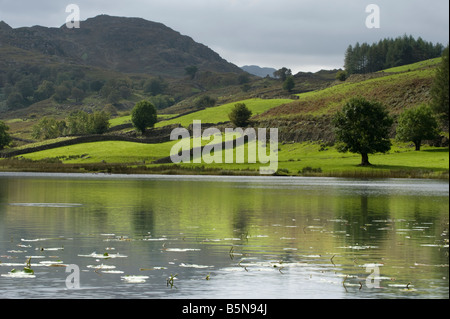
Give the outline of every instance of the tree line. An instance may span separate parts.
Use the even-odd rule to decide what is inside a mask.
[[[445,47],[439,43],[435,44],[425,41],[420,37],[417,39],[411,36],[403,35],[405,36],[394,38],[387,38],[373,44],[363,43],[356,43],[354,46],[350,45],[347,49],[345,55],[345,69],[348,74],[362,74],[380,71],[381,70],[414,63],[433,58],[440,57]]]
[[[0,107],[9,110],[15,110],[27,107],[35,103],[49,99],[53,100],[57,103],[64,103],[70,99],[76,103],[81,103],[87,97],[92,95],[100,97],[106,102],[112,104],[118,104],[121,100],[130,98],[135,91],[142,91],[151,99],[153,104],[160,110],[171,106],[177,102],[172,96],[168,95],[168,83],[161,77],[134,79],[126,76],[118,78],[111,78],[107,79],[101,74],[94,75],[80,67],[74,67],[68,70],[64,70],[55,67],[31,65],[26,65],[15,69],[0,70]]]
[[[104,111],[96,112],[89,114],[83,111],[77,111],[70,114],[68,118],[64,120],[58,120],[52,117],[43,117],[37,124],[33,126],[32,133],[32,137],[38,140],[45,139],[52,139],[64,136],[77,135],[103,134],[106,133],[110,126],[109,119],[110,121],[110,115]]]

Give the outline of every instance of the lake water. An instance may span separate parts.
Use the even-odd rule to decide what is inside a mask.
[[[127,176],[0,173],[0,298],[157,298],[272,299],[331,298],[336,299],[371,298],[449,298],[448,234],[449,216],[449,185],[447,181],[394,179],[365,180],[325,178],[160,176]],[[21,273],[28,263],[34,273]]]

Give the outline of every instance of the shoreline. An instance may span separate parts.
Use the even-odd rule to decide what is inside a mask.
[[[132,176],[143,177],[148,176],[152,177],[157,176],[178,177],[182,176],[199,177],[209,176],[212,177],[246,177],[287,178],[334,178],[367,179],[417,179],[443,181],[449,181],[449,176],[448,172],[427,171],[425,172],[419,169],[415,170],[395,171],[386,170],[370,171],[340,171],[316,173],[298,174],[286,174],[282,170],[271,175],[261,175],[257,170],[253,171],[247,170],[227,170],[218,168],[192,167],[183,167],[176,165],[153,167],[137,167],[135,168],[120,164],[116,165],[112,164],[101,164],[101,166],[90,170],[82,165],[64,164],[60,164],[53,168],[52,165],[45,167],[22,167],[8,168],[2,167],[0,170],[0,176],[11,174],[36,174],[43,175],[50,174],[54,175],[59,174],[87,176],[100,176],[127,177]],[[61,165],[67,165],[70,167],[61,167]]]

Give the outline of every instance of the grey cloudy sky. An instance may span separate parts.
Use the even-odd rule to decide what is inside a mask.
[[[357,41],[371,43],[387,37],[395,37],[407,34],[435,43],[439,42],[445,45],[449,42],[449,0],[430,0],[426,1],[412,0],[279,0],[117,0],[0,0],[0,18],[14,28],[25,26],[40,25],[50,27],[58,27],[64,24],[69,13],[65,12],[66,6],[72,3],[79,6],[82,21],[100,14],[131,17],[139,17],[152,21],[159,22],[206,45],[217,52],[225,59],[239,66],[253,64],[265,67],[280,68],[284,66],[296,71],[315,71],[342,67],[346,48]],[[367,16],[366,7],[370,4],[377,4],[380,9],[380,28],[367,29],[366,24]]]

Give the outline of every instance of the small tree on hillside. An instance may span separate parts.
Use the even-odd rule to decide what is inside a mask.
[[[212,107],[216,104],[217,100],[213,98],[208,95],[206,95],[196,99],[194,102],[197,108],[205,108]]]
[[[248,109],[248,107],[243,103],[237,103],[234,108],[229,115],[229,118],[232,123],[237,127],[245,127],[249,125],[251,116],[252,116],[252,111]]]
[[[10,136],[7,132],[9,129],[9,127],[1,121],[0,122],[0,150],[1,150],[6,146],[7,146],[11,143],[11,139],[12,140]]]
[[[132,111],[132,115],[131,119],[134,127],[143,134],[148,127],[152,127],[156,124],[157,120],[157,112],[155,106],[151,103],[147,101],[141,101],[137,103]]]
[[[101,112],[93,112],[95,113],[89,115],[88,118],[88,133],[93,134],[103,134],[107,132],[110,126],[110,115],[104,111],[99,111]]]
[[[292,75],[292,71],[289,69],[285,67],[282,68],[278,70],[273,73],[274,77],[279,79],[284,82],[285,80],[286,82],[287,77]]]
[[[284,82],[283,85],[283,89],[289,92],[289,93],[292,92],[293,88],[295,87],[295,83],[294,78],[293,76],[288,76]]]
[[[400,141],[407,142],[412,141],[415,145],[416,151],[420,151],[421,145],[423,140],[428,140],[433,139],[439,136],[439,126],[437,121],[433,115],[431,109],[425,105],[421,105],[421,106],[411,109],[405,111],[399,118],[396,138]]]
[[[333,120],[335,128],[336,139],[339,142],[337,148],[340,152],[349,152],[361,154],[362,160],[360,166],[367,166],[371,165],[369,161],[368,155],[380,152],[384,153],[390,150],[392,144],[389,138],[389,134],[393,121],[385,107],[381,104],[377,102],[372,102],[368,101],[363,98],[353,98],[343,107],[342,111],[337,112]]]
[[[336,75],[336,77],[335,75],[336,80],[341,81],[346,81],[346,80],[348,76],[348,75],[347,71],[341,70],[339,70]]]
[[[191,66],[189,66],[185,68],[185,70],[186,74],[190,76],[191,79],[194,79],[196,74],[197,74],[198,70],[198,67],[193,65]]]
[[[66,132],[67,126],[66,122],[63,120],[59,121],[52,117],[43,117],[38,123],[33,126],[32,133],[32,137],[35,139],[42,139],[44,140],[57,138],[61,136]]]

